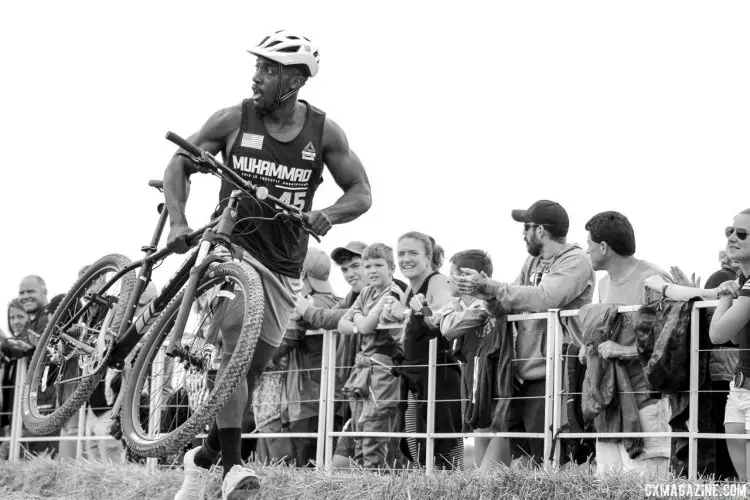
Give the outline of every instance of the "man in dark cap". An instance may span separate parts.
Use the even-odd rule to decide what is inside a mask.
[[[539,200],[525,210],[512,210],[513,219],[524,224],[523,235],[529,255],[518,277],[511,283],[497,282],[471,269],[460,269],[465,275],[458,279],[458,292],[485,300],[489,311],[495,314],[508,314],[546,312],[549,308],[576,309],[591,303],[595,285],[595,274],[589,256],[582,248],[565,242],[569,226],[568,214],[560,204],[547,200]],[[519,383],[515,385],[509,415],[494,415],[493,430],[500,429],[502,419],[507,423],[510,432],[527,432],[540,433],[544,431],[546,374],[545,346],[553,339],[546,339],[547,328],[546,320],[518,321],[513,370]],[[511,451],[514,458],[528,457],[536,463],[543,462],[543,441],[539,439],[510,439]],[[492,439],[486,454],[498,461],[503,457],[505,440]]]

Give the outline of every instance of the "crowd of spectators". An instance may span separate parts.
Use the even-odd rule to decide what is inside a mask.
[[[728,245],[720,254],[721,269],[708,278],[704,288],[677,268],[664,268],[636,256],[636,233],[625,215],[612,211],[595,214],[583,225],[588,235],[585,249],[566,241],[570,223],[564,207],[543,199],[510,215],[521,225],[528,256],[514,280],[494,277],[491,257],[481,249],[466,248],[450,257],[448,275],[440,273],[446,255],[433,237],[414,231],[401,235],[393,249],[388,243],[352,241],[328,254],[311,246],[303,267],[303,289],[282,343],[253,392],[244,432],[272,433],[279,437],[252,440],[247,450],[261,460],[307,466],[314,462],[318,444],[315,438],[287,438],[283,434],[318,432],[323,331],[336,331],[334,430],[361,432],[426,432],[429,341],[437,338],[435,433],[544,433],[547,381],[547,319],[533,319],[509,323],[506,315],[561,310],[579,310],[578,316],[561,318],[565,335],[565,373],[555,374],[565,379],[567,426],[600,432],[671,432],[684,424],[685,400],[672,372],[660,373],[668,357],[653,340],[668,335],[671,343],[687,343],[685,309],[664,303],[689,304],[697,298],[720,301],[717,310],[705,317],[706,377],[701,379],[701,406],[707,409],[700,431],[742,433],[750,429],[750,342],[746,329],[750,316],[748,274],[750,270],[750,212],[742,212],[726,231]],[[12,416],[12,390],[18,359],[30,356],[54,306],[49,305],[44,280],[31,275],[20,282],[19,296],[8,305],[8,331],[0,342],[2,386],[0,429],[7,436]],[[598,470],[676,471],[686,466],[681,440],[666,436],[597,439],[582,459],[595,461]],[[333,466],[398,467],[426,463],[425,442],[417,438],[343,437],[336,440]],[[472,465],[482,470],[517,460],[535,466],[545,460],[542,438],[475,438]],[[748,458],[743,441],[701,440],[701,472],[747,480]],[[86,410],[86,435],[108,434],[111,423],[112,377],[107,377],[92,395]],[[464,468],[462,438],[435,439],[435,466],[444,469]],[[125,455],[119,441],[107,440],[87,446],[88,458],[117,461]],[[27,446],[28,451],[70,456],[64,445],[51,441]],[[341,299],[328,281],[334,263],[350,287]],[[210,389],[211,383],[184,389],[180,402]],[[564,447],[564,460],[579,460],[580,448]],[[63,426],[62,435],[78,434],[77,420]],[[617,312],[622,305],[643,306],[635,312]],[[597,286],[595,271],[605,272]],[[393,277],[398,268],[406,282]],[[46,396],[55,405],[54,391]]]

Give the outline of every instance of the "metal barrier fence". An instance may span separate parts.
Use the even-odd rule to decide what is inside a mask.
[[[688,475],[690,479],[697,479],[698,439],[750,439],[750,434],[698,433],[699,342],[699,310],[716,307],[719,301],[702,301],[694,304],[691,315],[689,409],[688,432],[641,433],[577,433],[561,432],[563,398],[562,377],[548,375],[561,373],[563,360],[562,347],[564,336],[560,318],[576,316],[578,311],[563,311],[552,309],[544,313],[507,315],[507,322],[547,319],[547,338],[555,341],[546,343],[546,371],[544,431],[540,433],[520,432],[460,433],[435,433],[435,404],[437,356],[437,339],[430,340],[428,371],[426,433],[394,432],[390,433],[334,431],[335,379],[336,369],[345,368],[336,366],[336,334],[326,331],[315,332],[323,335],[318,424],[317,432],[299,433],[283,432],[283,438],[317,438],[316,466],[330,470],[332,460],[334,438],[343,436],[356,437],[419,438],[426,440],[426,458],[425,471],[429,476],[434,470],[434,440],[444,438],[520,438],[543,439],[544,458],[553,456],[552,464],[559,463],[560,446],[552,447],[555,440],[570,438],[627,437],[667,437],[688,439],[689,468]],[[76,457],[81,457],[83,441],[93,439],[114,439],[110,436],[84,436],[85,407],[79,413],[78,436],[22,436],[22,422],[20,416],[21,389],[26,375],[26,359],[20,359],[16,374],[12,422],[10,436],[0,437],[0,442],[10,441],[10,459],[20,459],[21,443],[37,441],[66,441],[73,440],[77,442]],[[242,433],[242,439],[279,438],[279,433]],[[149,418],[149,432],[159,432],[158,418]],[[640,306],[625,306],[618,309],[620,313],[636,312]],[[153,365],[164,363],[163,352]],[[157,407],[148,409],[159,416],[161,410]],[[148,459],[149,467],[155,467],[155,459]],[[162,396],[156,396],[157,403]]]

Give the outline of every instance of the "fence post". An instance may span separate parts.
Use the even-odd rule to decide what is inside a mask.
[[[19,460],[21,455],[21,444],[19,439],[22,435],[23,424],[21,410],[21,402],[27,367],[27,362],[26,358],[21,358],[17,360],[16,369],[13,408],[13,413],[11,421],[11,437],[9,455],[9,460]]]
[[[555,357],[557,314],[560,309],[550,309],[548,312],[546,338],[546,368],[545,387],[544,442],[543,449],[544,456],[541,460],[546,461],[550,456],[554,430],[553,425],[554,399],[556,394],[554,389],[555,383]]]
[[[155,436],[160,432],[163,392],[164,385],[163,380],[163,370],[165,363],[165,346],[160,348],[152,365],[151,384],[149,398],[149,436]],[[147,466],[149,471],[155,471],[158,463],[158,459],[154,458],[147,458]]]
[[[331,433],[334,429],[334,416],[336,391],[336,365],[337,361],[336,354],[336,348],[338,339],[333,332],[328,332],[330,339],[327,346],[327,355],[328,361],[327,370],[328,374],[327,379],[327,385],[325,389],[327,393],[326,403],[327,407],[325,418],[325,437],[324,456],[325,470],[330,472],[333,453],[333,437]],[[321,384],[321,392],[324,388]]]
[[[700,311],[693,303],[691,314],[690,341],[690,374],[689,391],[688,448],[688,476],[690,480],[697,480],[698,440],[698,407],[699,369],[699,346],[700,330],[699,317]]]
[[[437,338],[432,338],[429,343],[428,383],[427,406],[426,439],[426,475],[432,475],[434,468],[434,443],[435,413],[436,374],[437,356]]]
[[[565,365],[565,361],[562,356],[562,352],[563,334],[560,321],[559,310],[550,310],[553,314],[553,329],[554,333],[553,354],[553,381],[552,436],[553,441],[556,432],[560,429],[562,422],[562,402],[564,398],[562,387],[563,371]],[[552,442],[551,446],[554,446],[554,452],[551,458],[553,465],[560,465],[561,443]]]
[[[76,452],[75,456],[77,460],[83,457],[84,440],[80,439],[85,435],[85,428],[87,407],[87,403],[85,403],[79,410],[77,414],[78,423],[77,432],[78,438],[76,442]]]
[[[321,470],[324,466],[326,442],[325,435],[328,411],[328,382],[329,349],[328,347],[332,340],[332,333],[327,330],[323,330],[323,339],[320,376],[319,395],[319,404],[318,427],[317,431],[318,435],[316,445],[316,469]],[[297,464],[301,466],[307,464]]]

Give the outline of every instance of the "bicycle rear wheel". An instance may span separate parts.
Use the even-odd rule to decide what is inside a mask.
[[[174,453],[205,429],[232,394],[248,370],[254,354],[263,318],[263,288],[257,271],[246,263],[226,262],[211,265],[200,280],[192,305],[191,316],[182,335],[178,355],[168,358],[165,353],[170,340],[185,290],[181,291],[170,303],[148,333],[146,342],[137,357],[127,381],[121,416],[123,436],[129,448],[139,456],[162,457]],[[210,391],[206,384],[214,347],[207,339],[218,334],[219,321],[227,304],[235,300],[243,306],[242,327],[239,339],[230,360]],[[184,405],[186,394],[189,405]]]
[[[76,282],[58,306],[37,345],[28,370],[22,393],[22,417],[25,425],[33,434],[48,434],[57,430],[86,402],[106,370],[112,346],[117,337],[136,278],[134,270],[125,274],[110,286],[103,297],[96,296],[94,304],[75,321],[71,321],[82,308],[92,300],[91,292],[97,292],[116,274],[131,264],[130,260],[123,255],[113,254],[99,259]]]

